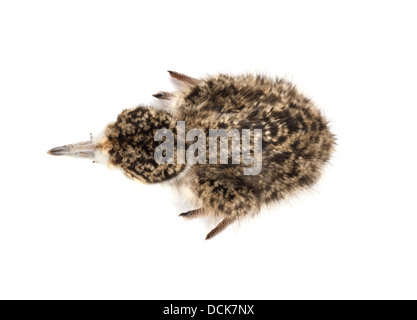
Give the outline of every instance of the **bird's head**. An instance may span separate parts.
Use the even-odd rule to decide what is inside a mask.
[[[185,164],[179,164],[175,160],[173,164],[163,163],[161,164],[156,161],[154,155],[155,150],[161,142],[154,139],[156,132],[160,129],[168,129],[176,136],[176,124],[172,116],[167,112],[143,106],[140,106],[135,108],[124,110],[117,118],[116,122],[109,124],[102,133],[96,138],[84,142],[66,145],[49,150],[47,154],[56,155],[61,155],[91,159],[101,163],[106,163],[110,166],[119,168],[129,177],[145,183],[157,183],[169,180],[179,175],[185,168]]]

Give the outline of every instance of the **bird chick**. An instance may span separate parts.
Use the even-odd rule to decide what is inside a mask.
[[[329,129],[327,121],[312,101],[303,95],[290,83],[282,79],[272,79],[259,75],[248,75],[234,76],[223,74],[197,79],[169,70],[170,75],[182,84],[176,92],[159,92],[153,96],[168,103],[168,111],[142,105],[122,112],[114,123],[109,124],[101,135],[89,141],[51,149],[48,153],[52,155],[64,155],[91,159],[119,168],[129,177],[144,183],[160,183],[167,182],[186,188],[196,209],[179,214],[187,219],[209,215],[220,218],[221,222],[207,234],[206,239],[212,238],[238,219],[257,213],[262,206],[276,202],[289,196],[298,190],[312,186],[319,178],[324,164],[328,161],[334,148],[335,138]],[[212,130],[222,130],[243,133],[236,142],[244,144],[243,130],[250,130],[249,154],[253,163],[245,162],[241,153],[235,162],[232,151],[234,137],[226,135],[226,153],[216,143],[214,150],[210,138]],[[170,161],[157,161],[156,152],[167,139],[155,139],[159,129],[167,130],[177,142],[173,146]],[[199,161],[191,163],[182,161],[179,153],[181,144],[190,149],[193,156],[197,152]],[[254,130],[261,131],[260,153],[255,153]],[[255,161],[260,161],[261,167],[252,174],[245,174],[245,169],[255,166]],[[192,139],[184,138],[184,132],[198,128],[199,135],[191,134]],[[202,149],[191,149],[192,143],[203,139]],[[215,163],[210,156],[212,150],[215,155]],[[225,154],[227,160],[218,161]],[[180,131],[179,123],[184,124]]]

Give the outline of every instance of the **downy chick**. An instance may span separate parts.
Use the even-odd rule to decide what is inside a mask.
[[[166,111],[143,105],[123,111],[114,123],[109,124],[98,138],[84,142],[51,149],[48,153],[54,155],[64,155],[87,158],[119,168],[129,177],[144,183],[161,183],[166,182],[187,187],[191,195],[190,200],[197,208],[179,215],[187,219],[207,215],[213,215],[221,219],[220,223],[206,235],[206,239],[212,238],[238,219],[258,212],[262,206],[284,199],[298,190],[312,186],[319,178],[324,164],[329,160],[335,145],[335,137],[330,131],[327,121],[312,101],[303,95],[290,82],[280,79],[272,79],[259,75],[248,75],[234,76],[223,74],[197,79],[169,70],[170,75],[181,82],[180,90],[173,92],[159,92],[153,96],[166,102],[170,109]],[[240,134],[235,141],[232,135],[226,135],[226,152],[217,143],[219,139],[210,140],[210,133],[223,130],[228,133],[232,132]],[[170,155],[167,148],[161,153],[166,162],[158,160],[156,152],[170,137],[175,139]],[[246,141],[249,148],[249,162],[244,160],[243,151],[234,161],[232,150],[242,151]],[[171,132],[160,139],[156,138],[160,129]],[[183,155],[193,156],[194,162],[181,159]],[[192,144],[198,141],[203,142],[198,149]],[[244,130],[249,130],[249,136],[244,137]],[[256,141],[255,132],[261,133]],[[213,151],[215,162],[209,155]],[[234,141],[238,148],[233,149]],[[248,171],[256,166],[256,170]]]

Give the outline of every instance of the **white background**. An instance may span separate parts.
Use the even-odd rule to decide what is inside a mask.
[[[348,299],[417,298],[417,230],[415,149],[416,127],[416,11],[412,1],[252,1],[211,1],[207,3],[172,1],[1,1],[0,6],[0,159],[1,163],[0,240],[0,298],[109,299]],[[176,216],[191,207],[181,204],[181,198],[164,187],[142,185],[127,179],[120,173],[84,160],[47,156],[46,151],[52,147],[89,139],[89,133],[98,133],[124,109],[141,103],[156,104],[151,94],[175,88],[165,70],[175,70],[196,77],[223,72],[258,72],[291,80],[324,110],[338,139],[337,152],[322,179],[311,191],[264,211],[256,218],[232,227],[211,241],[204,241],[205,234],[215,225],[206,219],[186,221]]]

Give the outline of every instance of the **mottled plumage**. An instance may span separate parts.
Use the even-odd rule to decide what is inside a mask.
[[[329,159],[333,150],[335,138],[330,131],[326,120],[311,100],[302,95],[290,82],[280,79],[272,79],[258,75],[231,76],[224,74],[210,76],[200,80],[170,71],[170,75],[183,83],[180,90],[171,93],[159,92],[153,96],[168,102],[169,110],[165,111],[145,106],[141,106],[123,111],[115,122],[106,127],[104,134],[98,139],[91,142],[91,149],[95,156],[99,153],[107,157],[110,165],[118,167],[128,176],[145,183],[157,183],[168,181],[176,185],[187,186],[196,209],[182,214],[186,218],[207,215],[214,215],[224,219],[207,235],[206,239],[213,237],[237,219],[258,212],[262,206],[283,199],[296,191],[310,186],[318,180],[323,166]],[[176,121],[185,121],[186,130],[197,128],[203,130],[208,140],[208,129],[262,129],[262,169],[258,175],[243,175],[244,164],[232,164],[230,157],[228,164],[157,164],[154,158],[154,150],[162,142],[154,141],[155,132],[162,128],[170,129],[176,137]],[[58,148],[50,151],[53,155],[55,150],[63,150]],[[95,158],[90,154],[89,158]]]

